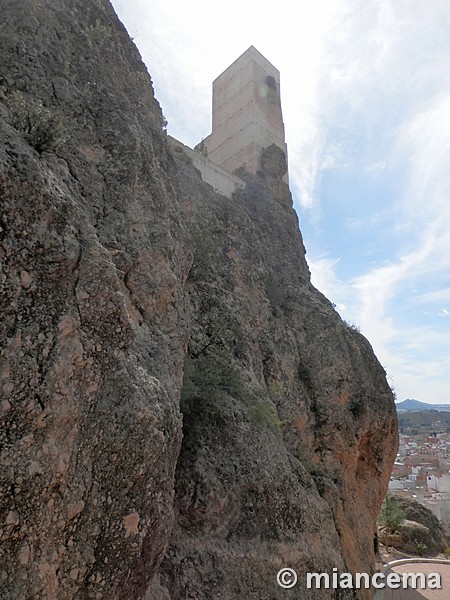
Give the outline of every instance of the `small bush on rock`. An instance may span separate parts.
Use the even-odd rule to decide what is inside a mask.
[[[406,517],[400,507],[399,500],[394,496],[388,493],[383,503],[378,520],[381,526],[383,526],[394,532],[396,532]]]
[[[64,129],[60,118],[52,113],[48,108],[44,107],[41,101],[37,99],[26,97],[22,92],[14,91],[9,98],[9,106],[12,126],[40,153],[57,149],[64,140]]]

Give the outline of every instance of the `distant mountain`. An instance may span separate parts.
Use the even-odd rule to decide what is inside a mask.
[[[407,399],[403,401],[396,404],[397,411],[418,411],[431,410],[446,411],[450,411],[450,404],[432,404],[423,402],[413,399]]]

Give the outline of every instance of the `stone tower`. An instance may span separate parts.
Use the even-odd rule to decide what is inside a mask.
[[[242,167],[254,175],[261,168],[260,161],[262,151],[265,147],[275,144],[282,149],[287,158],[287,152],[280,100],[280,75],[278,70],[257,50],[252,45],[213,82],[212,133],[204,140],[208,153],[209,159],[231,173]]]

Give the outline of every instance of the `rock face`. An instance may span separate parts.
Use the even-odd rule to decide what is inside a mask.
[[[1,66],[4,108],[17,112],[14,92],[25,97],[32,120],[39,121],[39,100],[64,123],[65,139],[55,152],[40,153],[2,118],[1,124],[0,176],[2,205],[2,257],[3,395],[1,434],[1,510],[2,528],[1,595],[3,599],[36,598],[139,598],[144,593],[166,547],[173,521],[174,472],[182,436],[179,402],[186,342],[184,286],[191,260],[173,189],[160,108],[153,97],[149,78],[137,52],[108,3],[60,1],[2,2]]]
[[[214,193],[182,153],[170,153],[163,128],[164,120],[143,63],[107,1],[45,0],[3,1],[1,25],[0,152],[2,287],[2,379],[0,478],[1,561],[0,576],[2,599],[185,599],[298,598],[299,588],[289,591],[277,587],[275,576],[282,566],[298,570],[302,598],[335,598],[334,590],[305,590],[302,576],[308,571],[372,571],[374,528],[395,454],[397,424],[391,390],[367,340],[341,320],[329,302],[311,286],[305,253],[288,189],[282,180],[282,161],[268,150],[262,171],[232,201]],[[354,597],[348,590],[340,598]]]

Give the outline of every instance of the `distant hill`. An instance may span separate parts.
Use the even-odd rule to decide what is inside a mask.
[[[423,402],[413,399],[407,399],[403,401],[396,404],[397,411],[422,411],[431,410],[446,411],[450,411],[450,404],[432,404]]]

